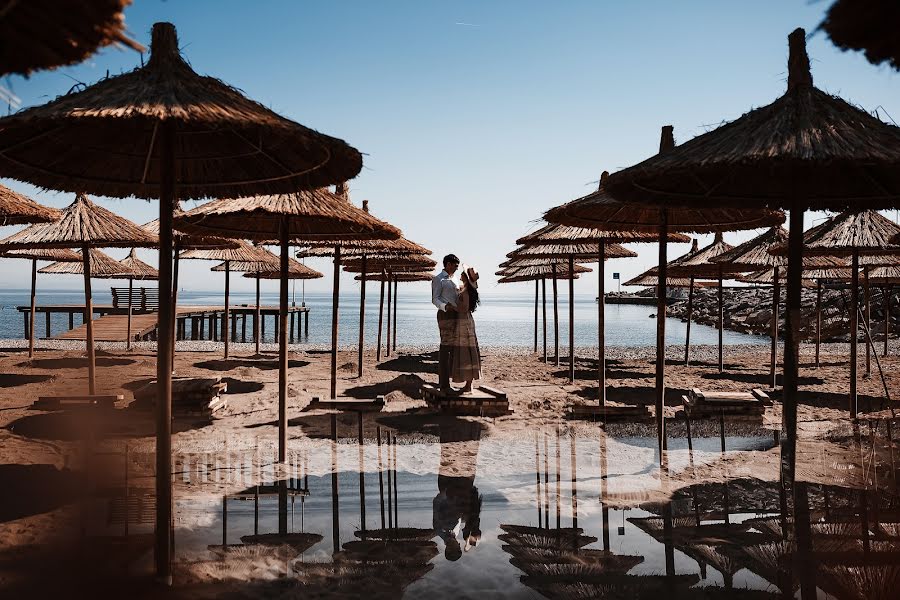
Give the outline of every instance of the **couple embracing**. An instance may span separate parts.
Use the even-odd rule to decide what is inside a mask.
[[[464,266],[460,270],[460,261],[453,253],[443,258],[443,270],[432,279],[432,302],[438,310],[437,318],[440,335],[439,370],[439,386],[442,393],[467,393],[472,391],[472,381],[481,378],[481,358],[472,314],[479,304],[478,283],[479,275],[473,267]],[[451,387],[450,380],[459,383],[464,383],[464,387],[458,390]]]

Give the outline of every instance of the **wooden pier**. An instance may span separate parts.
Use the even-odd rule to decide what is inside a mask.
[[[203,340],[222,341],[223,324],[225,313],[224,306],[178,306],[176,313],[176,340]],[[35,314],[45,314],[45,339],[85,340],[84,305],[36,305]],[[93,305],[93,311],[97,318],[93,322],[95,341],[127,341],[127,308],[111,305]],[[232,342],[254,342],[256,306],[243,304],[229,307],[229,332]],[[132,341],[145,341],[156,340],[158,313],[132,309]],[[309,306],[288,306],[290,342],[308,335],[309,327]],[[260,306],[261,319],[260,326],[261,337],[265,338],[267,321],[273,323],[274,335],[277,340],[279,306]],[[53,314],[68,314],[68,330],[53,336],[51,330],[51,318]],[[24,316],[24,338],[29,338],[30,306],[16,307]],[[80,323],[76,327],[74,315],[81,315]]]

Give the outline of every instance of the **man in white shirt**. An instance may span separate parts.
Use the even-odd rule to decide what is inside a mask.
[[[438,310],[437,318],[440,334],[439,361],[439,386],[442,392],[451,392],[450,377],[457,314],[456,313],[459,290],[459,282],[454,278],[460,263],[459,259],[453,254],[449,254],[443,258],[444,269],[432,279],[432,302]]]

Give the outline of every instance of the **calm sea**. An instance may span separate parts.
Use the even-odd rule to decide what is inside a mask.
[[[534,313],[533,297],[507,294],[486,287],[482,292],[482,304],[474,314],[480,343],[486,346],[529,346],[533,343]],[[426,286],[400,286],[398,310],[398,345],[432,345],[437,343],[438,336],[434,309]],[[655,346],[655,306],[607,305],[606,344],[613,346]],[[29,290],[2,290],[0,294],[0,339],[23,338],[23,316],[15,308],[29,303]],[[575,296],[575,346],[595,347],[597,338],[597,321],[595,296],[586,294]],[[331,294],[307,293],[304,301],[311,308],[308,343],[330,343]],[[341,294],[339,318],[339,338],[342,345],[354,345],[358,337],[359,299],[358,288]],[[37,304],[83,304],[83,295],[77,291],[38,289]],[[377,333],[378,287],[371,284],[367,292],[366,343],[374,344]],[[181,291],[178,302],[187,305],[220,305],[223,301],[221,292],[199,292]],[[717,331],[713,328],[694,323],[692,327],[692,344],[717,344]],[[724,336],[725,344],[765,344],[769,338],[726,331]],[[669,319],[667,325],[667,344],[683,343],[686,325],[677,319]],[[568,297],[562,296],[559,306],[561,344],[566,344],[568,323]],[[68,316],[62,314],[53,316],[51,324],[52,336],[68,329]],[[111,304],[110,288],[96,287],[93,301],[97,304]],[[233,293],[232,304],[254,303],[253,294]],[[277,292],[262,292],[262,304],[277,305]],[[44,316],[39,313],[36,326],[39,337],[45,334]],[[548,304],[548,335],[552,336],[553,307]],[[271,338],[274,329],[271,322],[266,327],[267,338]],[[298,306],[303,299],[299,291],[294,298]]]

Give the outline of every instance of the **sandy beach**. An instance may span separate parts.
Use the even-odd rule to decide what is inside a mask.
[[[432,349],[405,347],[376,365],[374,351],[367,351],[364,377],[356,378],[356,351],[347,347],[338,353],[338,396],[363,398],[385,395],[385,410],[365,416],[362,426],[369,453],[376,436],[396,435],[399,445],[422,450],[398,452],[396,470],[407,473],[438,473],[452,477],[472,472],[477,461],[479,477],[495,478],[534,471],[532,439],[540,432],[556,430],[578,447],[579,464],[599,465],[599,448],[586,440],[610,439],[609,460],[632,466],[613,481],[603,506],[624,508],[671,499],[681,488],[751,477],[774,485],[778,480],[778,449],[687,453],[679,397],[691,388],[745,391],[768,384],[768,353],[760,347],[728,347],[723,375],[715,367],[716,347],[694,347],[691,366],[680,365],[683,347],[669,347],[667,413],[670,444],[667,475],[645,466],[657,461],[651,443],[635,455],[635,448],[611,443],[624,436],[655,440],[653,424],[602,424],[565,418],[572,403],[596,403],[596,362],[589,349],[578,349],[575,385],[568,385],[565,354],[559,367],[522,348],[484,348],[484,383],[508,392],[511,414],[495,418],[440,416],[420,398],[419,384],[436,381],[437,357]],[[101,416],[74,411],[36,412],[30,406],[39,395],[78,394],[86,387],[83,350],[40,349],[32,362],[20,348],[6,347],[0,359],[0,417],[6,488],[18,498],[0,527],[0,583],[14,590],[57,584],[39,579],[40,565],[83,544],[87,482],[94,491],[119,484],[121,467],[103,467],[102,454],[117,455],[129,447],[129,485],[152,492],[153,413],[134,407],[134,392],[155,377],[155,358],[150,348],[100,350],[98,357],[99,392],[124,395],[115,410]],[[228,361],[206,344],[185,343],[176,354],[176,377],[220,378],[228,384],[228,406],[207,422],[179,419],[174,423],[176,528],[185,526],[193,502],[208,502],[259,484],[260,472],[291,477],[297,462],[278,466],[271,453],[277,438],[277,367],[271,351],[255,357],[250,346],[235,345]],[[802,367],[798,471],[805,482],[863,488],[872,478],[860,470],[860,454],[847,413],[847,376],[846,345],[823,346],[822,367]],[[304,449],[306,475],[325,476],[332,472],[329,411],[304,411],[312,396],[328,397],[330,353],[318,348],[299,348],[290,355],[289,450]],[[653,348],[612,348],[609,353],[609,401],[615,405],[653,404]],[[99,543],[90,560],[95,574],[84,581],[103,587],[130,576],[147,582],[150,547],[132,535],[127,558],[113,545]],[[209,559],[203,553],[179,560],[175,579],[189,586],[175,588],[180,595],[204,597],[247,576],[239,569],[219,570],[204,568]],[[887,403],[877,370],[860,380],[861,417],[891,418],[894,402]],[[757,424],[728,423],[729,439],[748,435],[767,440],[781,427],[777,401]],[[442,443],[441,424],[447,418],[479,424],[481,450],[466,443]],[[355,457],[355,450],[345,444],[357,438],[356,414],[342,413],[336,419],[341,456]],[[900,390],[900,364],[894,343],[891,356],[881,359],[889,391]],[[893,464],[893,446],[872,434],[871,451],[880,465]],[[695,424],[694,437],[718,438],[718,424]],[[197,455],[205,473],[201,481],[187,474],[197,467]],[[589,511],[596,499],[584,498],[581,511]],[[896,483],[890,478],[882,493],[891,494]],[[803,348],[804,362],[811,360],[811,348]],[[241,595],[254,596],[256,592],[242,588]],[[375,472],[372,459],[364,469]]]

